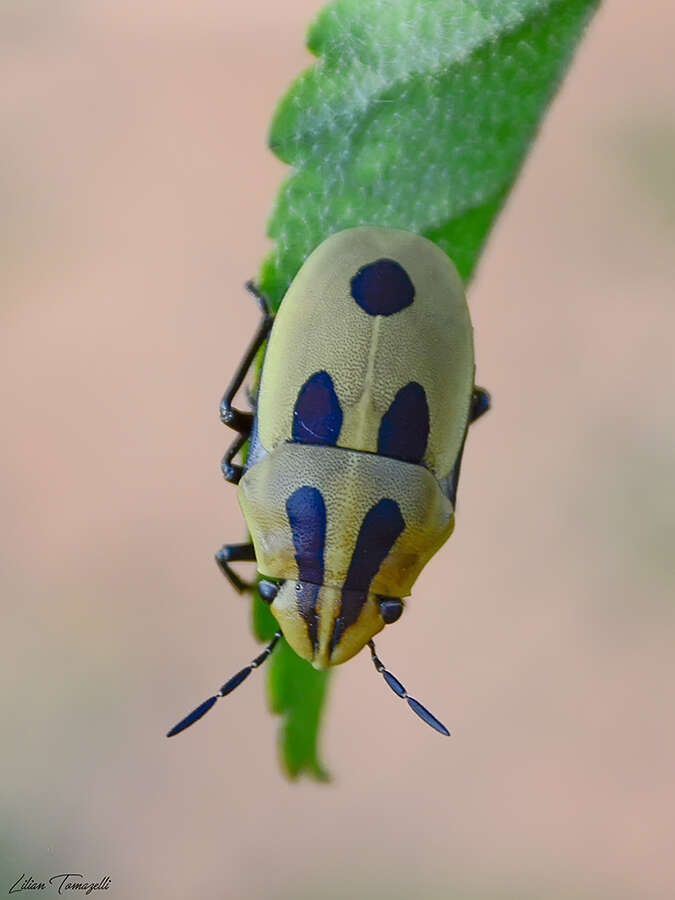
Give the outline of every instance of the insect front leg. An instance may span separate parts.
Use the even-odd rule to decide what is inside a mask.
[[[256,588],[256,581],[248,582],[243,580],[232,568],[228,563],[235,562],[255,562],[256,558],[253,544],[249,542],[229,545],[224,545],[215,555],[216,562],[222,573],[226,576],[230,583],[238,593],[253,592]]]
[[[445,482],[445,491],[453,506],[456,507],[456,498],[462,458],[469,425],[470,425],[487,412],[491,406],[491,396],[487,390],[475,385],[472,395],[467,426],[461,447],[453,469]]]
[[[233,463],[232,460],[241,449],[248,439],[249,435],[243,433],[238,435],[233,441],[226,452],[221,462],[221,470],[226,481],[235,485],[239,483],[244,471],[243,466]]]
[[[245,286],[257,299],[261,308],[263,315],[257,330],[229,385],[222,398],[220,405],[220,417],[222,422],[246,438],[250,435],[253,422],[253,414],[239,410],[232,405],[235,397],[253,363],[258,352],[268,336],[273,322],[273,317],[268,308],[266,300],[255,288],[251,281]]]
[[[246,287],[257,300],[263,315],[257,330],[220,403],[220,417],[222,422],[239,433],[231,444],[221,462],[221,468],[226,481],[237,485],[244,471],[242,466],[234,464],[233,460],[251,434],[254,418],[252,413],[239,410],[232,405],[235,397],[251,367],[258,352],[269,335],[273,321],[273,317],[269,310],[265,297],[257,291],[252,282],[248,282]]]

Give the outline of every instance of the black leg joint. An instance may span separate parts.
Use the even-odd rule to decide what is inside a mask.
[[[224,401],[222,401],[220,407],[220,421],[241,434],[249,435],[252,427],[253,419],[253,414],[249,412],[244,412],[236,409]]]
[[[245,354],[234,374],[232,379],[220,402],[220,418],[222,422],[241,434],[248,436],[251,430],[254,416],[249,412],[245,412],[237,409],[233,406],[234,399],[255,360],[257,354],[267,338],[273,323],[273,318],[269,311],[266,299],[255,288],[251,281],[245,286],[256,297],[263,313],[263,317]]]
[[[257,288],[253,281],[254,280],[248,280],[245,284],[245,288],[256,300],[264,317],[271,320],[273,315],[266,297]]]
[[[472,423],[486,413],[491,408],[491,397],[488,391],[483,388],[476,386],[473,392],[469,416],[469,422]]]
[[[239,465],[231,463],[225,458],[221,461],[221,470],[226,481],[237,486],[244,472],[243,467]]]
[[[221,470],[226,481],[234,484],[238,484],[244,472],[243,466],[235,464],[232,461],[236,454],[241,450],[247,439],[247,435],[243,434],[239,434],[234,440],[228,449],[221,462]]]
[[[256,581],[248,582],[241,578],[232,568],[229,564],[231,562],[256,562],[254,547],[252,543],[243,544],[225,545],[215,554],[216,562],[221,571],[238,593],[253,592],[256,588]]]

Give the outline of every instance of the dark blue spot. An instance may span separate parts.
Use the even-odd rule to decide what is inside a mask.
[[[346,629],[356,622],[366,601],[370,585],[381,565],[405,527],[405,522],[398,505],[394,500],[383,498],[369,510],[363,520],[341,594],[341,605],[340,616],[336,619],[331,644],[333,649],[338,644]]]
[[[321,585],[300,581],[296,583],[296,601],[299,613],[306,623],[308,635],[315,652],[317,651],[319,643],[318,636],[318,616],[316,608],[317,600]]]
[[[391,405],[382,419],[378,435],[378,454],[418,464],[423,460],[426,449],[430,427],[429,410],[424,389],[418,382],[410,382],[398,391]]]
[[[344,585],[345,590],[367,590],[381,565],[405,527],[405,522],[398,505],[393,499],[383,498],[371,508],[363,519]]]
[[[299,579],[296,585],[296,601],[299,613],[307,624],[308,636],[315,651],[318,646],[318,618],[316,608],[316,603],[324,574],[324,554],[326,531],[326,508],[321,492],[314,487],[304,486],[295,491],[287,500],[286,507],[296,552],[295,556],[299,571]]]
[[[318,371],[308,378],[298,394],[293,415],[292,438],[295,442],[314,444],[336,444],[342,424],[342,411],[330,375],[325,371]]]
[[[360,307],[367,313],[374,316],[380,315],[387,316],[397,313],[412,304],[415,296],[415,289],[406,271],[399,263],[389,259],[380,259],[361,268],[351,280],[351,294]]]
[[[350,591],[342,589],[341,596],[340,614],[335,620],[333,631],[331,638],[331,652],[336,648],[343,636],[346,629],[355,623],[359,617],[367,598],[367,591]]]
[[[304,486],[295,491],[286,501],[286,508],[296,552],[295,556],[299,571],[299,580],[321,585],[323,581],[324,567],[324,551],[326,531],[326,509],[322,494],[317,488]]]

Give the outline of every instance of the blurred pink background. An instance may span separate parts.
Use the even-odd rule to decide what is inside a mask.
[[[671,0],[614,0],[598,13],[491,241],[470,291],[480,381],[493,391],[494,410],[472,431],[465,454],[456,534],[420,577],[406,620],[380,640],[379,652],[396,673],[454,732],[447,743],[416,722],[387,691],[364,654],[335,673],[321,744],[335,782],[288,784],[278,772],[275,721],[266,711],[261,677],[251,680],[196,728],[170,742],[165,729],[253,655],[247,604],[233,594],[211,560],[215,548],[245,533],[233,489],[222,482],[218,462],[230,436],[217,420],[218,401],[256,321],[256,308],[241,288],[268,248],[263,226],[285,168],[265,149],[266,130],[275,101],[309,60],[302,38],[319,0],[247,4],[206,1],[154,3],[14,0],[0,11],[2,368],[1,523],[4,617],[0,893],[24,871],[39,880],[61,871],[111,877],[111,898],[397,898],[664,900],[675,897],[674,836],[675,439],[673,338],[675,91]]]

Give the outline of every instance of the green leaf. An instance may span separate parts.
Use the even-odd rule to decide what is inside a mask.
[[[428,236],[452,257],[465,281],[471,276],[488,233],[513,184],[536,130],[598,0],[337,0],[322,10],[309,30],[308,47],[320,60],[300,75],[278,106],[270,131],[270,145],[277,156],[294,168],[278,194],[268,230],[276,245],[261,267],[260,286],[276,309],[304,259],[330,234],[362,223],[404,229]],[[286,717],[282,732],[282,755],[290,774],[324,775],[316,752],[316,732],[327,676],[296,660],[285,644],[281,653],[272,657],[268,682],[273,709]]]
[[[266,664],[268,670],[267,683],[269,705],[272,712],[284,717],[279,736],[279,747],[282,766],[291,779],[303,774],[307,774],[321,781],[328,781],[329,777],[319,758],[317,744],[321,713],[324,706],[329,673],[317,671],[293,651],[286,642],[282,640]],[[252,619],[254,634],[260,641],[269,642],[279,627],[266,604],[256,595],[253,600]]]
[[[303,773],[310,774],[318,780],[326,781],[329,777],[319,760],[317,746],[321,712],[324,705],[329,677],[328,671],[317,671],[307,662],[299,657],[284,640],[271,659],[272,666],[268,679],[268,695],[271,711],[284,717],[279,739],[281,761],[287,773],[293,778]]]
[[[307,254],[331,233],[363,223],[407,229],[432,237],[455,259],[463,276],[469,278],[489,229],[515,179],[543,113],[598,0],[337,0],[321,12],[309,31],[308,47],[322,58],[301,74],[279,105],[271,125],[270,144],[275,153],[295,170],[281,188],[268,229],[277,245],[262,266],[261,285],[276,306]]]

